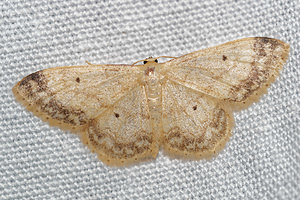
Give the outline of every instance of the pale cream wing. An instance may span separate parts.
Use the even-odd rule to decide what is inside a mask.
[[[289,52],[289,45],[277,39],[263,38],[245,38],[195,52],[177,58],[165,63],[165,68],[161,71],[166,78],[210,96],[231,102],[235,102],[247,104],[247,102],[251,103],[254,99],[250,97],[259,96],[265,88],[267,88],[271,82],[275,80],[287,59]]]
[[[49,122],[51,125],[55,125],[64,128],[76,130],[83,130],[86,126],[90,119],[96,118],[99,114],[110,107],[138,84],[137,81],[142,74],[141,70],[137,67],[122,65],[90,65],[86,66],[60,67],[39,71],[28,76],[15,85],[13,91],[16,97],[31,111],[44,120]]]
[[[149,109],[144,85],[141,84],[136,86],[128,92],[126,96],[123,97],[113,104],[111,107],[101,114],[89,124],[89,127],[83,135],[83,142],[89,146],[91,150],[97,153],[100,160],[109,165],[122,165],[127,164],[151,157],[155,157],[159,151],[158,140],[158,136],[154,132],[150,117]]]
[[[231,110],[226,110],[222,103],[215,100],[203,94],[172,81],[168,80],[162,85],[162,95],[163,99],[162,104],[163,107],[162,112],[162,120],[163,132],[162,143],[165,150],[171,154],[179,155],[190,158],[194,158],[209,157],[221,150],[231,135],[231,129],[233,125],[233,119]]]

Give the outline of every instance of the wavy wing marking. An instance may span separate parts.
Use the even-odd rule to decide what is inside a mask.
[[[166,151],[174,154],[189,157],[205,157],[210,156],[219,151],[226,143],[231,133],[231,129],[233,124],[233,120],[231,112],[227,111],[217,102],[200,93],[190,89],[171,81],[166,81],[163,87],[163,111],[162,119],[163,131],[163,144]]]
[[[136,67],[116,65],[102,65],[98,66],[93,65],[89,66],[60,67],[39,71],[26,77],[13,87],[13,91],[18,100],[25,104],[29,110],[35,113],[35,114],[51,124],[70,129],[80,129],[86,125],[90,119],[96,118],[102,112],[123,96],[132,88],[137,84],[137,80],[141,71]]]
[[[192,53],[186,55],[172,60],[166,63],[163,73],[167,78],[183,85],[219,99],[228,100],[231,102],[240,102],[244,103],[251,99],[250,97],[255,95],[259,96],[262,92],[278,75],[283,65],[287,59],[289,51],[289,45],[277,39],[263,38],[247,38],[226,43],[215,47],[209,48]]]
[[[127,93],[128,94],[114,104],[113,103],[112,107],[101,114],[95,119],[91,121],[90,125],[83,138],[83,142],[89,146],[94,151],[98,154],[99,159],[110,165],[122,165],[138,161],[138,160],[150,157],[155,157],[158,152],[158,135],[153,133],[153,128],[151,123],[147,99],[144,86],[139,85]]]

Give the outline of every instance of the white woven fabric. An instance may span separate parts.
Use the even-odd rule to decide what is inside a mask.
[[[300,134],[300,6],[299,0],[238,1],[232,0],[201,1],[197,0],[179,1],[158,0],[154,1],[105,1],[97,0],[49,1],[33,0],[29,1],[5,0],[0,2],[0,65],[1,69],[0,90],[0,199],[230,199],[299,199],[300,193],[300,144],[299,140]],[[81,65],[87,60],[96,64],[115,63],[125,63],[129,64],[146,57],[163,55],[176,56],[232,40],[251,36],[267,36],[283,40],[291,45],[290,57],[279,79],[271,86],[267,95],[246,110],[235,114],[236,124],[233,135],[223,151],[212,160],[186,161],[170,158],[161,152],[156,160],[124,168],[112,168],[106,166],[80,142],[78,136],[50,126],[31,114],[15,101],[11,91],[12,86],[23,77],[38,70],[56,66]]]

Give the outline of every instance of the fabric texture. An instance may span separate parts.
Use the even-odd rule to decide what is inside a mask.
[[[0,90],[0,199],[286,199],[299,199],[300,193],[300,147],[299,137],[300,111],[300,4],[299,0],[283,0],[251,1],[222,0],[202,1],[195,0],[179,1],[160,0],[156,1],[107,1],[97,0],[47,1],[33,0],[29,1],[8,0],[0,2],[0,65],[1,69]],[[15,83],[25,76],[42,69],[59,66],[82,65],[87,61],[98,64],[117,63],[130,64],[138,60],[153,56],[179,56],[197,50],[229,41],[250,36],[263,36],[281,39],[291,45],[290,56],[280,76],[261,99],[245,110],[235,113],[235,126],[232,136],[223,151],[211,160],[189,161],[170,158],[161,151],[156,159],[128,167],[119,168],[106,166],[81,143],[77,135],[50,126],[36,117],[15,101],[11,90]]]

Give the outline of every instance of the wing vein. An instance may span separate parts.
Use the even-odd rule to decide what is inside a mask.
[[[192,122],[195,126],[199,126],[198,125],[192,117],[192,116],[187,113],[186,109],[181,106],[176,99],[178,98],[175,98],[173,92],[171,92],[172,99],[175,100],[172,102],[175,102],[176,106],[178,109],[178,110],[182,110],[185,115],[187,116],[188,120]],[[200,127],[203,128],[202,124],[199,124]]]
[[[134,86],[138,85],[139,82],[137,81],[134,82],[137,84],[133,84],[132,88],[127,91],[127,92],[114,102],[112,103],[110,107],[114,107],[114,105],[121,101],[131,92],[135,89],[137,88]],[[109,108],[105,109],[104,108],[103,112],[99,113],[95,118],[97,118],[101,116],[105,111],[109,109]]]

